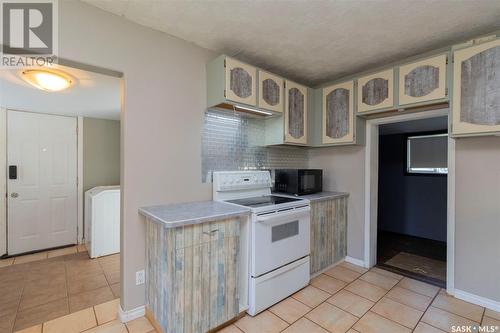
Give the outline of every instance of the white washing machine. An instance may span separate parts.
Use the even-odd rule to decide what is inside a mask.
[[[120,186],[99,186],[91,189],[85,192],[85,242],[90,257],[95,258],[120,252]]]

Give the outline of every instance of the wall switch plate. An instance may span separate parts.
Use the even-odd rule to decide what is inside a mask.
[[[143,270],[141,270],[136,272],[136,285],[141,285],[145,283],[145,271]]]

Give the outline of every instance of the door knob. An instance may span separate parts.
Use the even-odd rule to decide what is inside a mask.
[[[20,195],[18,193],[14,192],[12,193],[11,194],[12,199],[13,198],[16,198]]]

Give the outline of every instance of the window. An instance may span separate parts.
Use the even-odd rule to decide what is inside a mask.
[[[433,135],[420,135],[407,137],[407,172],[413,174],[448,174],[447,161],[448,134],[435,134]]]

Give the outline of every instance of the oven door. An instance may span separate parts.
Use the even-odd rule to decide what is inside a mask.
[[[290,263],[310,254],[310,207],[306,207],[267,214],[257,215],[252,226],[252,276],[257,277]]]

